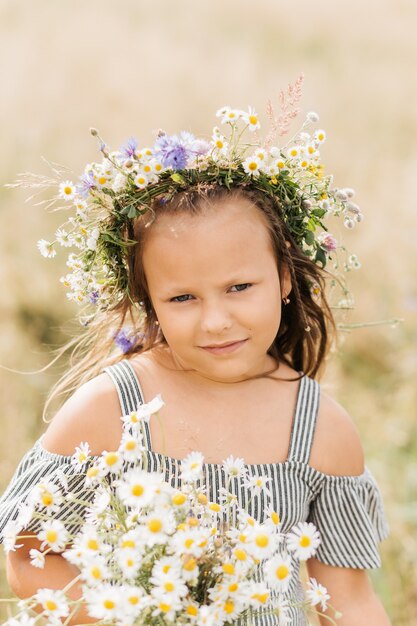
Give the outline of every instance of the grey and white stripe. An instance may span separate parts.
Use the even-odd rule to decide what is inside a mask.
[[[300,382],[293,422],[287,460],[281,463],[245,465],[249,475],[260,475],[269,478],[271,494],[270,507],[279,514],[283,532],[288,532],[294,524],[303,521],[311,521],[319,528],[322,541],[315,556],[321,561],[334,566],[365,569],[379,567],[380,561],[377,543],[386,537],[388,533],[380,492],[374,478],[368,468],[360,476],[330,476],[319,471],[308,465],[319,405],[320,388],[317,382],[304,376]],[[83,481],[70,461],[70,457],[52,453],[44,449],[41,436],[20,462],[10,483],[0,500],[0,542],[5,524],[17,517],[19,505],[26,500],[32,487],[43,478],[59,484],[61,471],[69,481],[69,489],[91,502],[94,492],[83,493]],[[128,414],[143,403],[143,394],[133,366],[127,359],[105,369],[115,385],[123,414]],[[180,487],[181,460],[153,451],[149,424],[144,422],[144,438],[147,451],[148,471],[161,471],[173,486]],[[249,488],[235,478],[231,486],[241,506],[260,522],[266,518],[266,503],[263,496],[250,499]],[[206,463],[203,469],[204,481],[210,500],[219,501],[219,488],[226,485],[225,472],[220,464]],[[74,504],[59,511],[55,517],[66,520],[73,516],[73,533],[81,526],[86,507]],[[302,611],[292,606],[290,626],[305,626],[307,622]],[[256,626],[278,626],[279,622],[275,615],[256,615]],[[304,596],[298,572],[289,591],[301,601]],[[40,524],[35,522],[28,525],[28,531],[37,532]],[[255,576],[262,581],[262,567]]]

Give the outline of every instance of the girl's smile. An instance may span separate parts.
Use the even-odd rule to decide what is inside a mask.
[[[143,251],[143,264],[150,298],[175,365],[180,369],[192,371],[205,379],[220,382],[234,382],[243,380],[271,369],[271,357],[267,354],[278,332],[281,319],[281,282],[284,293],[290,292],[290,279],[283,267],[281,281],[274,251],[265,218],[253,204],[244,198],[222,202],[210,207],[203,207],[198,214],[161,214],[146,234]]]

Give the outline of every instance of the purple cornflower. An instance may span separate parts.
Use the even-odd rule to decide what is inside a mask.
[[[175,170],[180,170],[186,168],[188,161],[191,157],[204,154],[208,151],[209,147],[205,142],[196,139],[191,133],[186,132],[182,132],[178,135],[173,135],[169,136],[165,134],[160,135],[156,141],[154,147],[155,151],[160,153],[162,162],[165,167],[170,167]]]
[[[131,137],[121,146],[120,151],[123,157],[127,159],[129,159],[135,156],[136,151],[138,147],[138,141],[135,137]]]
[[[96,304],[99,298],[99,293],[97,290],[93,290],[95,291],[90,292],[89,297],[89,302],[92,304]]]
[[[138,341],[140,339],[144,337],[144,333],[139,333],[135,335],[130,334],[123,329],[117,333],[114,338],[115,343],[123,353],[127,353]]]
[[[96,186],[93,173],[89,172],[80,177],[81,182],[77,186],[77,191],[83,198],[87,197],[91,189],[95,188]]]

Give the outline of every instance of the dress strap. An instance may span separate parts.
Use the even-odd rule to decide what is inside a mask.
[[[300,382],[289,447],[288,460],[295,460],[308,463],[312,446],[315,429],[320,397],[320,386],[316,381],[304,375]]]
[[[135,372],[129,361],[125,359],[111,366],[104,368],[104,370],[111,378],[116,388],[118,395],[123,415],[126,415],[136,410],[138,406],[144,403],[142,390]]]

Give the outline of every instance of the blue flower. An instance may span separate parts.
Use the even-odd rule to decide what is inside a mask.
[[[83,197],[87,197],[91,189],[95,188],[96,186],[93,173],[89,172],[81,177],[81,181],[77,186],[77,192]]]
[[[155,143],[154,150],[160,154],[163,166],[168,168],[169,167],[175,170],[185,169],[190,158],[207,153],[209,149],[209,145],[197,139],[189,132],[181,132],[180,135],[173,135],[169,136],[165,134],[161,135]]]
[[[130,334],[123,329],[117,333],[114,338],[114,342],[119,348],[123,353],[127,353],[139,340],[144,338],[144,333],[139,333],[135,335]]]
[[[138,141],[135,137],[131,137],[121,146],[120,151],[123,157],[127,159],[132,158],[135,154],[138,147]]]

